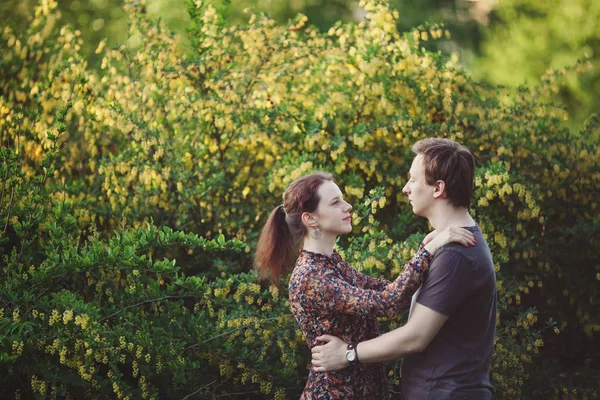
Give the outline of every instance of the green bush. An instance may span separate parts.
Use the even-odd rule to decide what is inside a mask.
[[[229,26],[222,10],[190,2],[192,54],[182,54],[165,25],[146,18],[135,2],[125,4],[130,16],[129,33],[139,39],[138,47],[99,48],[104,73],[89,69],[80,55],[80,33],[58,23],[51,1],[43,1],[26,33],[4,29],[0,47],[1,213],[0,363],[8,373],[0,377],[1,394],[10,397],[185,398],[235,394],[239,397],[297,398],[306,378],[310,355],[289,311],[286,290],[266,287],[251,270],[252,250],[260,229],[288,182],[313,169],[332,171],[355,207],[353,235],[339,239],[339,250],[355,268],[393,279],[427,230],[426,221],[412,216],[401,190],[412,158],[411,143],[425,136],[446,136],[468,145],[477,159],[474,213],[494,253],[499,289],[498,336],[491,374],[500,398],[597,398],[598,359],[588,353],[599,332],[598,297],[600,234],[597,200],[600,194],[599,118],[592,115],[582,132],[570,132],[563,123],[566,113],[561,107],[544,102],[543,92],[524,88],[511,98],[500,88],[478,86],[451,60],[420,48],[422,38],[442,36],[440,28],[400,36],[386,2],[365,1],[366,22],[338,25],[325,34],[306,27],[302,15],[283,28],[265,16],[251,16],[249,24]],[[403,317],[381,321],[385,330],[401,323]]]

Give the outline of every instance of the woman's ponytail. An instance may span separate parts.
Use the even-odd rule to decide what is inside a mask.
[[[259,237],[254,263],[255,268],[262,277],[269,278],[272,284],[279,286],[280,277],[286,266],[291,263],[297,254],[296,243],[286,220],[286,213],[283,204],[274,209],[271,213]]]

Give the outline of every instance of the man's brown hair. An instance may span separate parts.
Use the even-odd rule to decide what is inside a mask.
[[[418,141],[414,144],[412,149],[415,154],[422,155],[426,181],[429,185],[433,185],[439,180],[445,181],[445,186],[446,197],[452,205],[469,208],[473,193],[474,183],[474,158],[470,151],[464,146],[452,140],[443,138],[427,138]]]

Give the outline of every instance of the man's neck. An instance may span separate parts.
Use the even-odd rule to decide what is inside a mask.
[[[445,204],[431,211],[431,214],[427,216],[430,223],[435,230],[440,231],[451,225],[464,227],[477,225],[465,207],[455,207],[449,204]]]

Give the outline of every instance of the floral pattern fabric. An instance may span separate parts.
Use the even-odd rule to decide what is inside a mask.
[[[421,246],[418,253],[407,263],[402,274],[393,282],[359,273],[347,264],[337,252],[329,256],[302,250],[297,261],[289,283],[289,298],[292,311],[305,337],[309,349],[317,345],[316,337],[323,334],[329,334],[339,337],[348,343],[364,341],[380,335],[377,318],[381,316],[394,317],[401,309],[409,306],[412,296],[423,281],[432,258],[431,254]],[[389,395],[384,365],[379,364],[356,364],[337,372],[322,373],[311,370],[301,399],[387,399]]]

